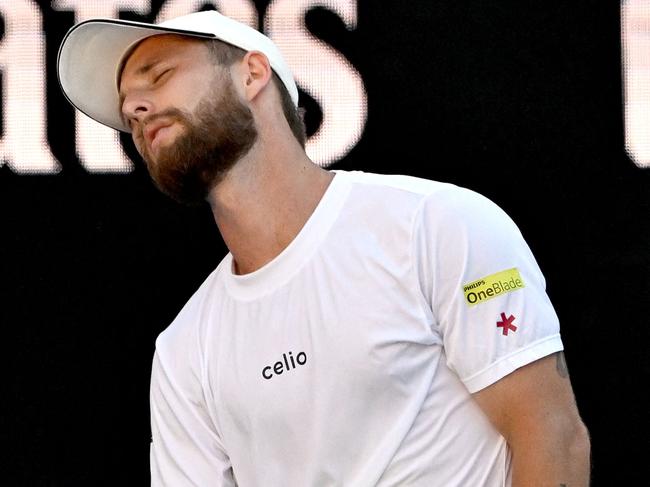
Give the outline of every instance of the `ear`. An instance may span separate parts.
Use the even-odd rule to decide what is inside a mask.
[[[264,89],[271,79],[272,75],[272,69],[266,56],[262,53],[258,51],[248,51],[241,62],[242,69],[241,73],[245,96],[248,101],[252,101]]]

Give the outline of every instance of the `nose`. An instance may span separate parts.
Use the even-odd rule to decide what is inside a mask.
[[[121,109],[124,117],[129,123],[133,120],[137,121],[139,124],[147,116],[153,113],[153,103],[148,98],[137,93],[130,93],[124,97]]]

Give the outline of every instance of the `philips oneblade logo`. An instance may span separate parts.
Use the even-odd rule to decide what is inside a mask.
[[[480,280],[475,282],[464,286],[463,289],[465,292],[478,287],[485,284],[485,282],[484,280]]]
[[[463,285],[463,289],[465,300],[468,306],[471,307],[486,301],[502,295],[526,287],[516,267],[508,270],[502,271],[482,278]]]

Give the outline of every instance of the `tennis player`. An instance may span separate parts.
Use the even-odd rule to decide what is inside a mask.
[[[279,50],[267,37],[212,10],[180,17],[158,25],[100,18],[78,24],[67,34],[59,52],[58,73],[63,91],[74,106],[101,123],[130,134],[156,185],[173,199],[190,204],[208,202],[229,252],[157,340],[151,379],[151,476],[155,486],[266,486],[579,487],[588,486],[590,441],[577,409],[563,353],[558,318],[546,294],[544,277],[517,226],[500,208],[480,194],[450,184],[403,176],[324,170],[307,157],[296,83]]]

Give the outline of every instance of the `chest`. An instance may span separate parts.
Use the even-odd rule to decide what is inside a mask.
[[[348,267],[345,273],[324,266],[305,274],[266,298],[248,302],[222,299],[217,313],[211,316],[217,326],[211,328],[207,365],[209,383],[215,415],[227,423],[236,425],[238,431],[258,431],[272,424],[286,432],[297,417],[309,423],[309,418],[328,414],[325,410],[339,407],[344,397],[348,409],[363,409],[370,403],[408,393],[409,383],[418,380],[418,373],[431,355],[431,346],[438,343],[407,276],[397,276],[395,270],[378,269],[375,276],[366,267],[356,272]]]

